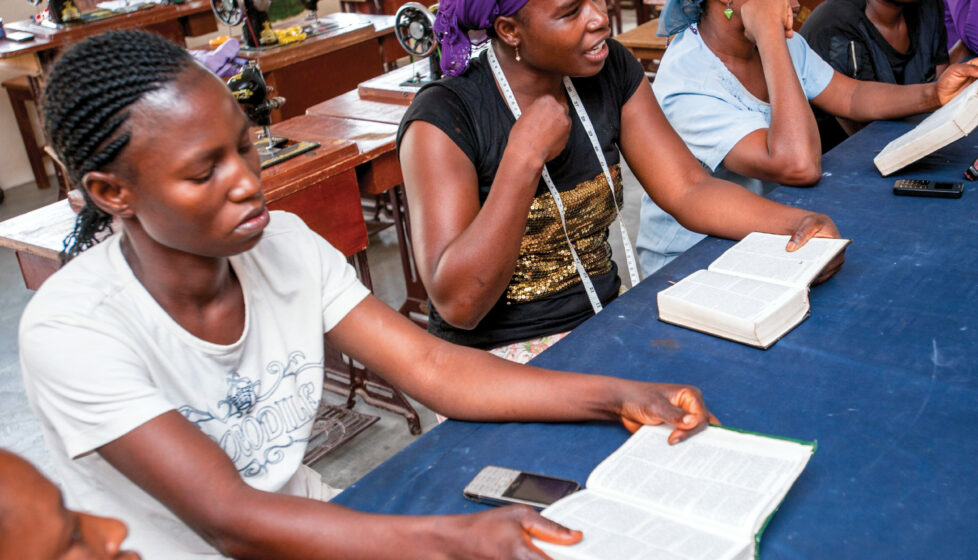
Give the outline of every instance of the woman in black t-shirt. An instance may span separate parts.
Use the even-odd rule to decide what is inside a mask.
[[[753,230],[791,234],[790,251],[814,236],[839,236],[828,216],[776,204],[707,174],[671,128],[647,86],[639,63],[610,37],[605,3],[600,0],[525,0],[492,5],[491,0],[450,0],[441,3],[436,30],[442,31],[443,69],[456,75],[422,89],[404,117],[398,136],[399,155],[406,185],[416,261],[432,303],[429,330],[455,343],[488,348],[568,331],[595,313],[571,257],[554,201],[540,177],[545,162],[565,207],[567,231],[603,305],[616,297],[620,284],[607,240],[608,227],[617,214],[605,174],[583,126],[571,107],[562,80],[569,75],[584,105],[613,178],[619,205],[621,189],[618,149],[651,197],[689,229],[737,240]],[[490,46],[523,114],[515,120],[483,53],[471,63],[457,52],[459,37],[483,28],[494,38]],[[827,270],[825,278],[841,266],[841,259]]]
[[[892,2],[888,0],[828,0],[817,7],[805,21],[799,32],[816,52],[838,72],[853,79],[904,85],[926,83],[934,80],[943,73],[949,62],[943,3],[939,0],[920,0],[913,2]],[[815,113],[823,154],[866,125],[840,117],[836,117],[816,108]]]

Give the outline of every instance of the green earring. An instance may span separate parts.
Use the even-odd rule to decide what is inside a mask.
[[[730,6],[730,4],[729,0],[728,0],[727,4],[727,8],[723,11],[723,13],[729,21],[730,20],[734,12]]]

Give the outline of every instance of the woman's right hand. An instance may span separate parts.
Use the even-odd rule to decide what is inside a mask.
[[[776,29],[787,38],[793,37],[793,10],[790,0],[749,0],[740,7],[740,16],[744,26],[746,39],[756,44],[759,37],[764,31]]]
[[[544,95],[536,100],[524,111],[511,130],[509,137],[509,145],[516,147],[521,151],[525,150],[528,154],[539,158],[538,162],[540,166],[553,159],[562,152],[568,141],[571,128],[571,121],[569,116],[568,107],[560,103],[552,95]]]
[[[797,250],[811,239],[816,237],[827,238],[842,238],[833,220],[826,215],[812,212],[801,217],[796,224],[791,234],[786,250],[790,252]],[[813,282],[814,286],[827,280],[841,269],[845,261],[845,250],[843,250],[826,265]]]
[[[475,514],[456,516],[451,532],[445,535],[450,540],[443,549],[446,559],[457,559],[487,560],[503,558],[517,560],[549,560],[548,556],[533,544],[531,538],[561,545],[570,545],[581,541],[582,532],[568,529],[543,517],[530,507],[515,505],[497,508]]]

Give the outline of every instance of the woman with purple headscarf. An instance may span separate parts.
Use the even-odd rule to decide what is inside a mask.
[[[611,39],[604,0],[447,0],[441,3],[435,27],[442,43],[442,69],[450,76],[421,90],[402,121],[397,140],[411,214],[416,263],[431,300],[429,331],[454,342],[487,349],[517,360],[527,359],[597,312],[618,295],[621,285],[608,241],[609,226],[618,217],[622,191],[619,148],[646,191],[688,227],[709,234],[738,239],[754,230],[790,234],[789,251],[815,236],[839,236],[828,216],[776,204],[707,174],[666,121],[649,88],[642,67],[621,45]],[[473,47],[491,39],[488,49],[470,60]]]

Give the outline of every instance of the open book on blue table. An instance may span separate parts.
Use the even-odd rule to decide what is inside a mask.
[[[657,295],[660,321],[665,322],[766,349],[806,318],[809,313],[809,286],[830,261],[846,247],[850,240],[842,239],[814,238],[793,252],[784,250],[790,236],[753,232],[725,252],[706,269],[695,272]]]
[[[570,547],[534,541],[536,545],[556,560],[748,560],[755,557],[761,532],[815,451],[815,444],[713,427],[679,444],[671,446],[666,441],[672,428],[664,426],[644,426],[592,471],[584,490],[564,498],[545,509],[542,515],[569,528],[584,531],[582,541]]]

